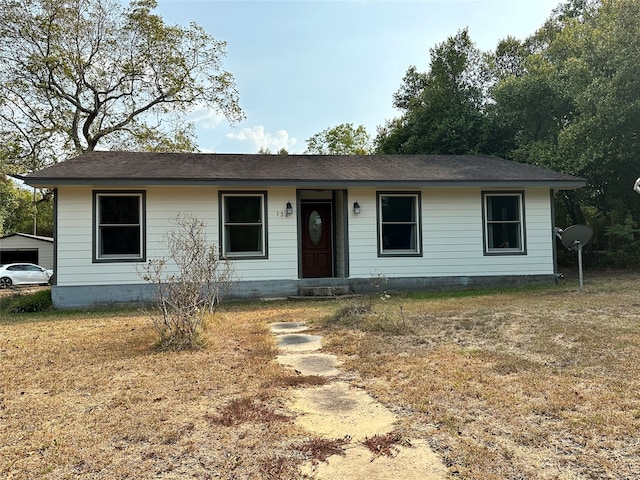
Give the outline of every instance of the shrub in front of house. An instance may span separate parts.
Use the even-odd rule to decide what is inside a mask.
[[[160,347],[175,350],[197,348],[203,345],[202,331],[205,325],[205,317],[215,314],[217,307],[230,289],[233,279],[233,270],[229,261],[219,255],[216,245],[207,241],[206,225],[195,217],[188,215],[179,215],[171,221],[176,225],[163,237],[167,255],[150,259],[138,273],[142,278],[153,286],[155,298],[154,303],[155,309],[147,311],[160,338]]]

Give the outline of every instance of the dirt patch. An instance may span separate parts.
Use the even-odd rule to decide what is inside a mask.
[[[34,293],[40,291],[49,289],[51,287],[45,286],[13,286],[15,287],[4,289],[0,289],[0,299],[11,296],[16,295],[24,295]]]

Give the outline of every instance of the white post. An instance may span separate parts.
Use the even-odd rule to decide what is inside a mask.
[[[578,241],[576,240],[577,247],[578,251],[578,255],[579,275],[579,286],[581,290],[583,287],[583,278],[582,257],[582,244]]]

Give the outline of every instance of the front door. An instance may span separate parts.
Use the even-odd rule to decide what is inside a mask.
[[[302,230],[302,251],[301,256],[303,278],[333,277],[332,232],[332,204],[328,202],[318,203],[313,203],[302,203],[302,222],[301,226]]]

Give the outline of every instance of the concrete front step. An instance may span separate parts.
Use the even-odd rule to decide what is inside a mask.
[[[306,297],[330,297],[346,295],[351,294],[350,289],[348,285],[338,285],[334,286],[303,286],[299,287],[299,296]]]

